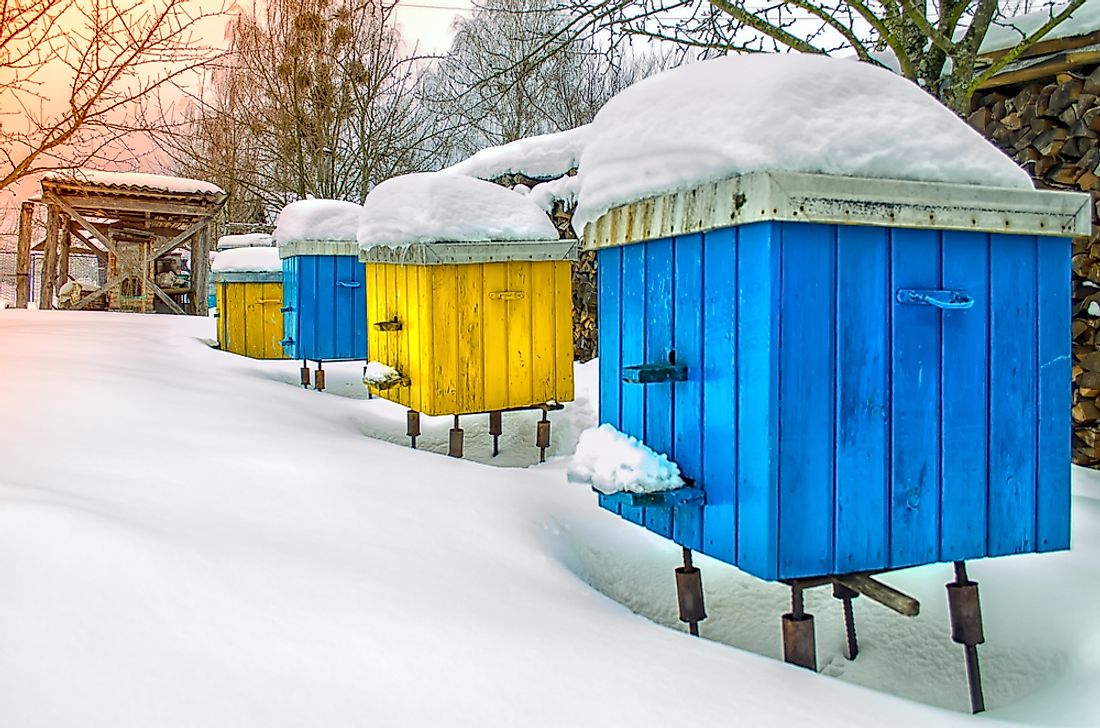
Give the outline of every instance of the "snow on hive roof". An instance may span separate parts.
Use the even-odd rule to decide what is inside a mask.
[[[293,202],[284,207],[278,216],[274,233],[274,237],[278,245],[302,241],[355,241],[362,206],[355,203],[341,200],[319,199],[307,199]]]
[[[592,125],[588,124],[570,130],[521,139],[504,145],[483,149],[467,159],[443,170],[444,172],[461,174],[482,179],[493,179],[506,174],[521,174],[536,179],[555,178],[564,175],[577,166],[582,151],[589,137]]]
[[[983,54],[1011,48],[1038,29],[1065,8],[1066,2],[1050,7],[1046,7],[1032,12],[1009,18],[994,19],[978,51]],[[1040,42],[1089,34],[1100,29],[1100,0],[1085,0],[1084,4],[1075,10],[1070,16],[1041,38]]]
[[[243,247],[219,252],[215,256],[210,271],[214,273],[241,272],[282,272],[282,264],[275,247]]]
[[[580,187],[574,225],[578,233],[612,207],[753,171],[784,171],[1033,189],[1029,175],[954,114],[910,81],[869,64],[820,56],[763,54],[720,58],[688,65],[651,77],[619,93],[599,111],[579,166]]]
[[[223,251],[240,248],[251,247],[272,247],[275,243],[272,235],[265,233],[248,233],[246,234],[235,234],[222,236],[218,239],[216,247],[217,251]]]
[[[392,178],[380,184],[367,196],[359,220],[358,241],[361,248],[368,249],[375,245],[404,245],[418,243],[558,240],[558,234],[546,214],[525,197],[498,185],[470,177],[440,173],[416,173]]]
[[[48,172],[42,177],[43,181],[51,181],[65,183],[72,183],[176,194],[209,194],[222,196],[226,193],[218,186],[205,181],[171,176],[132,172],[115,172],[87,169]]]

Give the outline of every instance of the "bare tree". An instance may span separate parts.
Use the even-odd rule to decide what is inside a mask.
[[[669,43],[703,57],[728,53],[790,51],[819,54],[854,55],[865,62],[890,66],[929,91],[958,113],[967,113],[975,89],[1044,38],[1085,2],[1078,0],[1057,4],[1051,1],[999,0],[842,0],[604,0],[594,3],[583,0],[559,0],[558,9],[571,16],[524,59],[536,63],[561,52],[578,38],[590,37],[614,28],[629,36]],[[1017,28],[1012,16],[1034,5],[1047,12],[1040,22],[1018,27],[1007,51],[987,64],[978,64],[980,47],[992,27]]]
[[[0,0],[0,190],[25,177],[49,170],[78,168],[92,163],[132,160],[135,154],[122,140],[133,132],[161,122],[141,113],[141,106],[153,93],[210,59],[217,53],[199,39],[199,24],[218,13],[197,0]]]
[[[230,27],[230,54],[226,61],[210,68],[209,84],[191,97],[185,131],[164,140],[182,170],[216,181],[238,200],[227,214],[236,220],[265,219],[287,202],[311,196],[361,201],[373,184],[394,175],[426,167],[436,130],[425,118],[415,100],[416,58],[401,57],[399,39],[392,17],[393,5],[353,0],[273,0],[238,16]]]
[[[667,56],[627,53],[609,39],[577,34],[567,38],[559,35],[559,29],[570,21],[555,0],[484,0],[470,17],[459,22],[451,49],[425,80],[425,98],[438,115],[461,121],[452,139],[457,155],[464,156],[487,146],[497,145],[533,135],[569,129],[591,121],[597,111],[613,94],[668,64]]]

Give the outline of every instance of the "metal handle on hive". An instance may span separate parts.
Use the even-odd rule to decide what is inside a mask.
[[[687,381],[687,365],[676,363],[675,351],[669,351],[667,363],[656,363],[628,366],[621,368],[621,380],[627,383],[650,384]]]
[[[357,281],[350,281],[352,282],[344,281],[337,281],[337,285],[344,288],[356,288],[360,287],[361,283]]]
[[[397,331],[403,329],[403,325],[395,316],[393,319],[385,321],[375,322],[373,325],[376,330],[383,331]]]
[[[490,292],[489,297],[492,300],[502,300],[506,301],[523,299],[525,295],[523,291],[509,291],[505,290],[503,291],[496,291]]]
[[[282,313],[286,313],[293,312],[294,308],[291,306],[280,307],[280,312]]]
[[[965,310],[973,307],[974,301],[966,291],[956,290],[924,289],[898,289],[896,299],[900,304],[921,305],[929,305],[942,310]]]

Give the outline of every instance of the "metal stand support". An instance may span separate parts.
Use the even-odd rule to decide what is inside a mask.
[[[542,418],[537,424],[537,429],[536,444],[540,451],[539,460],[540,463],[545,462],[545,453],[550,444],[550,422],[547,415],[547,410],[543,407],[542,414]]]
[[[814,623],[813,616],[804,612],[803,587],[796,582],[791,582],[792,612],[782,615],[784,661],[817,672]]]
[[[420,413],[411,409],[407,411],[407,435],[410,439],[411,448],[416,449],[416,443],[417,437],[421,434],[420,423]]]
[[[373,399],[373,394],[368,385],[367,390],[367,396],[368,400]],[[362,379],[365,380],[367,373],[367,367],[368,366],[364,365],[363,370]]]
[[[842,601],[846,638],[846,655],[847,660],[853,660],[857,657],[859,649],[855,627],[854,614],[852,600],[860,596],[858,592],[834,581],[833,588],[833,596]]]
[[[311,377],[310,370],[305,360],[303,360],[300,375],[301,386],[304,388],[309,388],[311,381]]]
[[[319,361],[315,379],[315,389],[322,392],[325,388],[325,373],[323,369],[323,362]]]
[[[489,432],[493,439],[493,450],[492,454],[495,458],[499,453],[499,437],[502,433],[502,413],[498,411],[489,412]]]
[[[690,633],[695,636],[699,636],[699,630],[698,623],[707,617],[705,609],[700,570],[692,565],[692,551],[684,546],[683,551],[683,566],[675,569],[677,594],[679,609],[679,619],[688,624]]]
[[[967,579],[965,561],[954,561],[955,581],[946,585],[951,623],[952,639],[965,647],[967,677],[970,702],[972,713],[978,713],[985,710],[984,700],[977,649],[977,645],[984,643],[984,632],[982,622],[978,584]]]
[[[449,446],[448,455],[452,457],[461,458],[463,455],[463,431],[459,426],[459,414],[454,415],[454,426],[449,432]]]

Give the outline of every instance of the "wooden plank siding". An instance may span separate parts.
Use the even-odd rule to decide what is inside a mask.
[[[511,262],[431,265],[366,264],[368,342],[371,358],[394,367],[411,381],[409,385],[374,391],[380,396],[429,415],[468,414],[573,400],[570,266],[568,262]],[[399,331],[379,331],[372,324],[396,318],[403,325]]]
[[[705,506],[628,508],[600,496],[600,504],[661,535],[769,580],[905,567],[921,564],[1069,547],[1070,248],[1067,239],[982,233],[779,222],[763,222],[599,250],[600,418],[671,457],[706,493]],[[687,381],[645,385],[622,382],[622,367],[666,361],[670,350],[687,369]],[[975,303],[963,311],[897,302],[901,288],[965,291]]]
[[[283,304],[282,282],[217,282],[216,287],[216,298],[218,314],[217,331],[219,346],[223,350],[253,358],[266,359],[285,359],[281,342],[284,337],[283,316],[280,309]]]
[[[284,318],[288,344],[284,347],[288,358],[318,361],[365,360],[367,356],[366,311],[366,284],[364,268],[353,255],[302,255],[283,259],[284,307]]]

